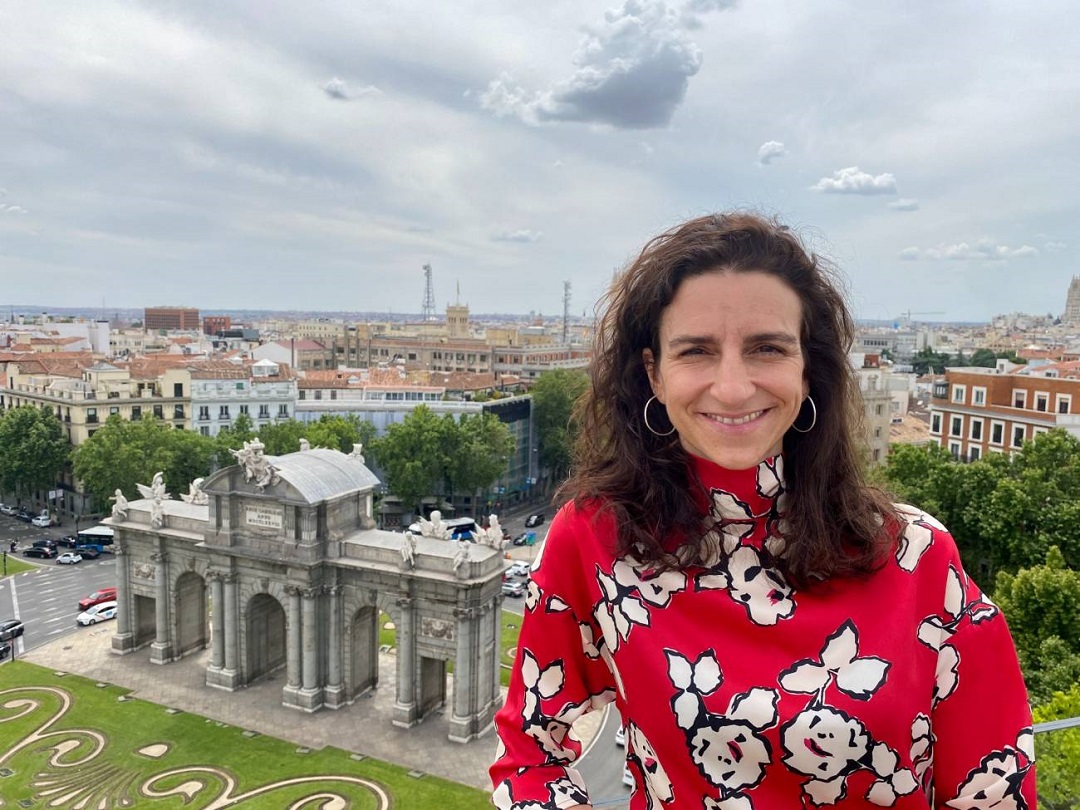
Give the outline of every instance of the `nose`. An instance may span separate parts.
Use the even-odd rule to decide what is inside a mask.
[[[756,388],[752,378],[751,370],[741,353],[726,353],[717,362],[711,388],[711,392],[720,404],[735,407],[747,401],[753,394]]]

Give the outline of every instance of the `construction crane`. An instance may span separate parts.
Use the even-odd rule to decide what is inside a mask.
[[[427,321],[435,319],[435,302],[433,289],[432,268],[430,264],[424,264],[423,269],[425,276],[425,290],[421,313],[421,319]]]
[[[911,321],[911,315],[943,315],[946,313],[942,311],[916,311],[914,312],[909,309],[908,311],[899,313],[898,323],[904,323],[910,327]]]

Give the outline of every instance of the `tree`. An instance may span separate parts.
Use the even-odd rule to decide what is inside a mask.
[[[419,405],[399,423],[390,425],[385,434],[372,443],[372,456],[384,473],[388,489],[401,499],[403,504],[413,508],[419,513],[421,501],[424,497],[432,494],[443,473],[442,449],[444,445],[442,435],[445,429],[443,421],[424,405]]]
[[[1076,797],[1080,796],[1080,728],[1069,728],[1039,734],[1037,743],[1039,803],[1043,810],[1070,810],[1075,807]],[[1080,717],[1080,683],[1074,683],[1068,690],[1055,692],[1048,701],[1034,709],[1034,720],[1040,722]]]
[[[506,472],[508,462],[515,448],[515,440],[509,428],[493,415],[485,413],[474,415],[465,415],[455,424],[446,428],[444,439],[448,444],[443,455],[446,472],[445,479],[452,482],[444,494],[451,499],[459,492],[469,493],[488,488]]]
[[[925,347],[913,355],[912,362],[914,372],[919,375],[923,375],[931,372],[940,374],[944,372],[945,366],[949,364],[950,360],[950,356],[946,353],[938,353],[929,347]]]
[[[8,410],[0,419],[0,490],[14,493],[18,496],[26,496],[35,491],[53,488],[71,452],[71,447],[52,409],[47,407],[40,409],[30,404]]]
[[[995,368],[998,357],[992,350],[984,348],[979,348],[974,351],[969,361],[969,365],[980,367]]]
[[[343,416],[331,415],[323,415],[318,421],[306,425],[306,437],[312,446],[335,449],[345,453],[350,453],[357,443],[367,446],[374,439],[376,430],[373,424],[354,415]]]
[[[96,432],[77,448],[73,456],[73,471],[91,494],[97,510],[105,510],[115,490],[120,489],[129,496],[134,492],[136,483],[149,483],[155,473],[161,470],[168,491],[175,495],[186,492],[190,482],[209,473],[216,446],[214,440],[195,433],[174,429],[168,424],[149,415],[138,421],[125,421],[118,415],[112,415]]]
[[[216,466],[220,468],[230,466],[236,462],[230,451],[242,449],[244,443],[252,440],[255,436],[254,424],[248,414],[240,413],[230,426],[221,429],[215,438],[216,454]]]
[[[1080,678],[1080,622],[1075,621],[1080,612],[1080,572],[1068,569],[1059,549],[1053,545],[1047,553],[1043,564],[1022,569],[1014,575],[1006,572],[998,574],[994,598],[1008,620],[1031,697],[1036,704],[1047,701],[1055,690],[1066,688]]]
[[[540,464],[557,480],[563,479],[571,468],[574,441],[578,430],[572,419],[573,405],[589,387],[589,377],[584,371],[569,369],[556,369],[542,373],[530,389],[534,407],[533,420],[538,442]]]

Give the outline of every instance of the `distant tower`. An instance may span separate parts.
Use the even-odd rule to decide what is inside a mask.
[[[1065,311],[1062,317],[1063,323],[1071,325],[1080,325],[1080,277],[1074,276],[1071,282],[1068,290]]]
[[[563,316],[563,322],[562,341],[564,345],[569,345],[569,321],[571,297],[571,282],[568,280],[564,282],[564,294],[563,301],[564,305]]]
[[[421,314],[422,320],[434,320],[435,316],[435,302],[433,290],[432,269],[431,264],[424,264],[423,268],[425,276],[425,290]]]

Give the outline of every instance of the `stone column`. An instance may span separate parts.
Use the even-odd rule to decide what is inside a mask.
[[[475,642],[479,636],[476,626],[480,613],[478,608],[456,608],[454,614],[457,619],[455,631],[457,635],[457,646],[453,684],[453,707],[449,724],[449,740],[457,742],[467,742],[475,736],[474,721],[477,699],[476,674],[479,664]]]
[[[211,583],[211,604],[212,608],[211,625],[212,642],[211,649],[211,669],[219,670],[224,666],[225,633],[224,629],[225,621],[225,611],[224,588],[221,574],[217,572],[211,572],[207,575]]]
[[[224,587],[224,668],[223,673],[232,680],[232,688],[238,687],[239,669],[239,622],[237,598],[237,585],[238,575],[234,572],[223,575]]]
[[[151,645],[151,652],[150,659],[152,663],[164,664],[172,661],[171,646],[171,637],[169,623],[169,604],[170,596],[169,587],[168,554],[164,552],[157,552],[150,555],[156,567],[155,582],[155,640]]]
[[[135,639],[132,630],[132,612],[135,605],[130,586],[130,567],[132,559],[121,540],[118,536],[113,547],[116,559],[117,573],[117,602],[118,606],[116,632],[112,638],[112,651],[117,654],[126,654],[135,650]]]
[[[342,622],[342,600],[343,586],[335,585],[325,589],[329,600],[329,622],[328,667],[326,683],[324,694],[325,705],[331,708],[338,708],[344,704],[344,689],[342,681],[342,637],[343,633]]]
[[[322,691],[319,681],[318,613],[318,588],[306,588],[301,591],[301,608],[302,664],[301,669],[302,687],[298,694],[298,707],[308,711],[314,711],[322,706]]]
[[[399,727],[411,727],[418,722],[418,703],[416,697],[418,686],[418,675],[416,671],[415,600],[410,597],[402,597],[395,600],[398,611],[396,622],[398,651],[396,680],[397,686],[392,722]]]
[[[286,684],[282,690],[282,702],[285,707],[302,708],[302,702],[299,696],[301,685],[302,639],[301,604],[301,589],[294,585],[286,585],[285,590],[288,599],[286,616],[287,632],[286,667]]]

